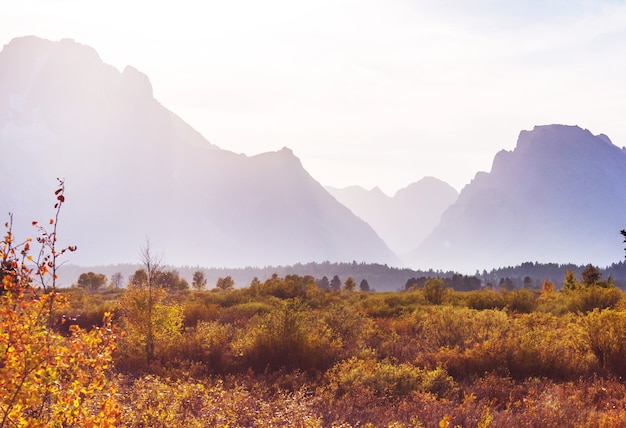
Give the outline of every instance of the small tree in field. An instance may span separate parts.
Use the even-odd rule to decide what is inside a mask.
[[[235,283],[231,276],[227,276],[223,278],[219,277],[216,283],[216,289],[223,291],[226,291],[234,289]]]
[[[192,283],[192,287],[196,290],[203,290],[206,288],[207,282],[203,271],[197,271],[193,274]]]
[[[104,274],[99,274],[92,272],[88,272],[86,273],[82,273],[79,277],[76,285],[80,288],[88,290],[97,290],[105,286],[107,279]]]
[[[356,287],[356,283],[352,277],[348,277],[344,284],[343,289],[346,291],[350,292],[354,291]]]
[[[104,327],[86,332],[74,326],[70,327],[71,337],[66,337],[55,331],[55,317],[69,307],[67,299],[56,291],[56,271],[58,258],[67,251],[75,251],[75,247],[57,248],[57,227],[60,209],[65,200],[63,180],[59,180],[59,187],[56,192],[56,216],[49,221],[51,232],[33,222],[39,232],[37,242],[40,247],[36,258],[30,255],[32,241],[28,239],[19,243],[12,234],[12,219],[4,225],[8,231],[0,244],[0,260],[3,293],[0,297],[0,427],[64,427],[95,426],[108,427],[117,426],[121,412],[115,397],[115,385],[107,376],[115,346],[115,335],[110,323],[110,315],[106,313]]]
[[[427,280],[422,290],[425,298],[430,303],[438,305],[442,303],[445,291],[445,286],[443,280],[440,278],[432,278]]]
[[[144,268],[136,272],[131,279],[128,289],[119,302],[124,315],[123,319],[126,336],[120,344],[120,351],[127,358],[124,362],[130,364],[133,358],[142,356],[148,366],[152,363],[158,350],[168,345],[174,337],[179,336],[182,326],[183,314],[181,306],[167,301],[167,291],[162,285],[163,272],[161,268],[160,259],[151,252],[150,245],[148,241],[140,253]]]
[[[365,279],[363,279],[360,283],[359,287],[360,291],[364,292],[368,292],[370,291],[370,287],[368,281]]]
[[[582,271],[581,275],[584,286],[590,286],[597,285],[601,279],[602,275],[598,268],[590,264]]]
[[[123,276],[120,272],[116,272],[111,276],[111,280],[110,280],[113,287],[117,289],[121,288],[123,283]]]

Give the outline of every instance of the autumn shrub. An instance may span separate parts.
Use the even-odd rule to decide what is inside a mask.
[[[623,297],[623,292],[619,289],[615,287],[603,287],[595,285],[586,287],[582,287],[566,292],[565,297],[567,301],[567,307],[569,311],[574,312],[588,313],[596,309],[611,309],[615,308]]]
[[[378,330],[375,322],[356,307],[344,304],[333,304],[315,313],[319,314],[318,319],[323,323],[319,326],[328,336],[328,338],[341,353],[337,358],[343,359],[356,354],[362,349],[371,345],[371,338],[377,334]]]
[[[506,307],[511,311],[519,313],[531,313],[537,308],[538,304],[537,300],[537,296],[534,292],[527,289],[521,289],[508,292],[505,294],[506,302]]]
[[[152,376],[145,376],[135,380],[129,379],[122,383],[121,394],[123,411],[121,425],[131,427],[169,428],[174,426],[187,427],[265,427],[269,426],[313,428],[322,426],[320,417],[314,408],[315,401],[307,397],[306,390],[300,390],[292,392],[279,391],[271,393],[265,385],[256,383],[245,384],[236,380],[231,386],[219,379],[202,381],[178,379],[170,380]]]
[[[481,342],[489,339],[498,340],[502,335],[502,330],[507,328],[508,320],[505,311],[491,310],[479,311],[462,307],[444,306],[431,306],[421,308],[413,313],[412,317],[419,327],[418,334],[424,350],[434,352],[441,348],[459,349],[461,351],[477,342]]]
[[[440,349],[436,356],[436,361],[444,366],[456,378],[465,378],[486,373],[490,373],[522,379],[537,376],[543,376],[555,379],[572,379],[589,373],[589,361],[585,352],[580,329],[576,327],[575,321],[570,318],[565,319],[544,313],[533,313],[502,318],[504,322],[498,325],[491,323],[488,333],[476,336],[462,347]],[[480,330],[480,321],[474,324],[475,330]]]
[[[353,357],[335,365],[327,374],[329,389],[339,396],[352,393],[364,389],[373,391],[376,395],[385,396],[401,397],[413,392],[428,392],[440,397],[451,396],[458,390],[455,382],[443,368],[436,368],[432,370],[424,369],[405,363],[395,363],[389,360],[364,359]]]
[[[224,323],[228,323],[236,325],[245,325],[255,316],[260,316],[272,312],[275,308],[275,306],[268,302],[256,301],[250,301],[252,302],[241,303],[225,308],[221,311],[220,320]]]
[[[476,310],[495,309],[504,309],[507,305],[506,293],[498,292],[494,290],[486,289],[471,291],[465,293],[465,304],[469,307]]]
[[[32,240],[16,241],[12,231],[12,220],[6,223],[7,232],[0,244],[0,363],[0,427],[45,427],[49,426],[70,427],[95,426],[109,427],[116,426],[119,420],[119,409],[115,393],[116,385],[109,375],[116,336],[107,313],[102,327],[86,331],[74,325],[66,338],[54,329],[55,315],[69,309],[68,299],[57,292],[56,283],[57,260],[66,250],[73,251],[74,247],[58,248],[56,234],[60,208],[64,201],[64,185],[61,180],[56,192],[55,217],[49,221],[50,231],[38,226],[39,254],[33,258],[30,254]]]
[[[362,309],[368,316],[376,318],[388,318],[398,316],[402,314],[411,312],[425,303],[423,295],[420,291],[412,291],[403,293],[380,293],[365,295],[364,298],[359,300],[359,304]]]
[[[227,373],[235,370],[234,357],[231,344],[235,339],[236,330],[231,324],[223,324],[216,321],[210,322],[200,322],[194,327],[188,328],[184,334],[179,335],[172,339],[172,343],[161,356],[160,363],[166,369],[171,371],[176,370],[182,373],[192,369],[196,375],[201,377],[205,375],[219,373]],[[152,373],[162,373],[158,370],[152,370]]]
[[[107,376],[110,369],[115,340],[115,336],[109,320],[105,320],[104,327],[87,332],[77,327],[71,329],[70,337],[65,337],[53,331],[48,324],[51,308],[62,309],[67,303],[53,291],[40,295],[30,288],[18,290],[19,285],[12,283],[5,277],[3,281],[4,288],[11,291],[0,298],[0,416],[0,427],[11,426],[84,426],[83,424],[102,424],[99,426],[113,426],[117,420],[117,403],[114,396],[115,386]]]
[[[200,322],[215,321],[220,317],[221,311],[220,306],[214,303],[205,304],[205,303],[193,301],[186,301],[183,306],[183,324],[185,328],[190,327],[195,327]]]
[[[430,352],[424,344],[422,335],[423,327],[411,314],[405,314],[400,316],[392,318],[381,318],[375,320],[375,327],[367,337],[366,344],[367,347],[374,350],[377,356],[381,358],[390,358],[402,362],[409,362],[422,361],[424,352]]]
[[[333,364],[337,357],[341,343],[334,341],[330,331],[324,323],[311,316],[305,310],[305,306],[299,298],[283,301],[280,307],[269,313],[256,317],[251,327],[246,331],[246,335],[236,345],[244,367],[249,367],[257,371],[285,369],[313,370],[326,368]]]
[[[445,294],[447,290],[444,281],[440,278],[431,278],[426,281],[422,289],[423,295],[426,301],[432,304],[439,305],[443,303]]]
[[[557,317],[551,314],[541,313],[532,313],[514,318],[506,342],[507,367],[511,376],[521,379],[528,377],[547,377],[553,379],[575,379],[588,373],[588,360],[583,347],[582,337],[580,329],[576,327],[575,320],[569,317]]]
[[[113,300],[103,298],[102,291],[92,292],[79,288],[74,288],[61,290],[60,294],[68,298],[69,306],[61,311],[55,312],[55,320],[53,324],[57,330],[67,335],[69,334],[69,326],[74,325],[86,330],[90,330],[96,327],[102,327],[105,313],[116,314],[117,310],[117,303]]]
[[[582,321],[583,329],[585,334],[584,338],[586,343],[597,360],[598,367],[602,372],[612,374],[621,377],[626,377],[626,366],[623,359],[626,355],[626,312],[620,312],[612,310],[595,310],[587,314]]]

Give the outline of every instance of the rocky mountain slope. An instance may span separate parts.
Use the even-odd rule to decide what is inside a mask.
[[[3,181],[0,191],[0,208],[2,219],[9,210],[14,213],[16,233],[32,235],[30,220],[43,220],[52,214],[53,196],[57,177],[65,178],[67,203],[61,216],[59,235],[63,242],[78,245],[79,251],[72,255],[72,264],[105,264],[137,261],[139,250],[148,237],[153,250],[161,254],[165,262],[180,265],[222,266],[273,265],[313,261],[357,261],[397,263],[396,256],[367,224],[338,202],[304,170],[298,158],[288,149],[250,157],[219,149],[154,99],[148,77],[129,66],[121,72],[102,62],[95,50],[70,40],[54,42],[31,36],[13,39],[0,53],[0,165]]]
[[[496,155],[490,173],[481,172],[462,190],[457,201],[444,213],[438,226],[411,255],[410,264],[415,267],[451,268],[472,272],[478,269],[514,265],[527,261],[606,265],[621,260],[624,255],[620,229],[626,228],[626,153],[602,134],[594,135],[589,131],[576,126],[548,125],[521,132],[514,151],[501,151]]]

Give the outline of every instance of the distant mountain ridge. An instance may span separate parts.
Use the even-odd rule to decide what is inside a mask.
[[[608,137],[602,134],[595,136],[589,131],[576,126],[548,125],[521,132],[514,151],[501,151],[495,157],[490,173],[480,172],[461,192],[457,200],[443,215],[440,224],[411,255],[410,266],[446,269],[450,268],[472,272],[478,269],[515,265],[527,261],[606,265],[622,259],[624,255],[620,230],[626,226],[626,152],[611,143]]]
[[[347,206],[358,216],[370,224],[383,240],[400,256],[414,249],[433,229],[438,223],[442,214],[458,198],[458,192],[448,184],[434,177],[426,177],[398,191],[393,197],[389,197],[376,187],[369,191],[357,186],[340,189],[327,186],[328,191],[340,202]]]
[[[67,202],[62,213],[59,233],[62,241],[78,245],[79,251],[72,255],[72,263],[85,264],[127,263],[137,261],[139,249],[149,237],[153,247],[169,264],[236,267],[274,265],[313,261],[359,261],[397,264],[398,259],[369,226],[337,201],[305,171],[297,157],[288,149],[250,157],[219,149],[154,99],[149,78],[132,67],[126,67],[123,72],[103,63],[95,50],[68,39],[56,42],[29,36],[12,40],[0,53],[0,167],[4,181],[0,189],[0,208],[3,218],[9,210],[15,214],[17,232],[22,236],[35,233],[27,225],[51,214],[56,177],[65,177]]]

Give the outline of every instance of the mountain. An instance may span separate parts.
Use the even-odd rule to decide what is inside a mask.
[[[288,149],[249,157],[218,148],[154,99],[148,76],[129,66],[121,72],[102,61],[95,50],[68,39],[55,42],[29,36],[12,40],[0,53],[0,168],[3,180],[0,190],[0,212],[14,212],[16,233],[20,236],[33,235],[30,220],[42,220],[52,215],[57,176],[65,179],[67,201],[61,214],[59,234],[63,244],[76,244],[79,250],[71,256],[71,263],[94,265],[137,261],[139,250],[149,238],[152,249],[162,255],[164,262],[179,265],[221,266],[270,265],[315,261],[353,261],[397,263],[396,257],[370,227],[337,201],[305,171],[297,157]]]
[[[337,200],[348,207],[351,211],[371,225],[374,229],[396,254],[404,254],[414,249],[433,229],[438,223],[442,213],[458,198],[458,192],[448,184],[438,179],[431,177],[426,177],[396,192],[393,197],[389,197],[376,187],[369,191],[358,186],[354,186],[341,189],[330,187],[326,188]]]
[[[494,158],[491,173],[480,172],[461,192],[456,202],[444,213],[438,226],[411,255],[410,265],[472,272],[478,269],[515,265],[528,261],[606,265],[622,259],[624,252],[620,232],[626,225],[626,152],[614,145],[606,135],[595,135],[577,126],[548,125],[521,132],[514,151],[500,151]]]

